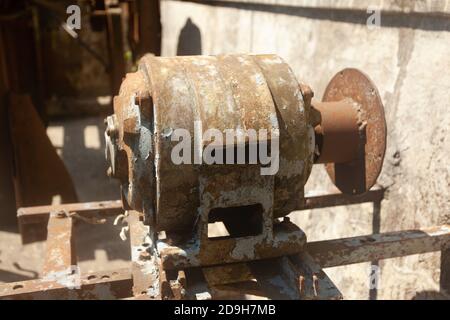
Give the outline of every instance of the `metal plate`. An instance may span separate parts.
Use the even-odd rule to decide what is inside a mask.
[[[340,101],[346,98],[350,98],[361,105],[360,120],[360,126],[365,126],[365,135],[364,148],[362,148],[357,159],[349,163],[333,164],[335,163],[326,164],[326,169],[333,182],[343,193],[350,194],[360,194],[369,190],[375,183],[381,171],[385,153],[386,145],[386,124],[383,105],[377,88],[367,75],[356,69],[344,69],[334,76],[326,88],[322,101],[327,102]]]

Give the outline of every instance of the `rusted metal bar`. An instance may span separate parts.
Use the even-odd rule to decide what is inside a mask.
[[[75,212],[79,215],[88,217],[98,213],[105,215],[116,215],[123,212],[121,200],[114,200],[112,201],[86,202],[87,203],[75,203],[56,205],[40,206],[36,206],[23,208],[19,208],[17,212],[17,217],[20,223],[27,224],[47,222],[49,217],[50,212],[64,211],[68,213],[71,212]]]
[[[231,264],[221,265],[203,268],[202,269],[203,274],[207,282],[210,287],[218,285],[223,285],[248,281],[255,279],[247,263],[235,263]]]
[[[324,268],[377,260],[430,252],[441,250],[446,244],[450,243],[450,225],[444,225],[423,229],[401,231],[346,238],[313,242],[307,244],[306,249],[316,261]]]
[[[48,230],[46,254],[43,270],[44,277],[51,278],[55,277],[59,278],[71,275],[76,271],[76,256],[72,234],[73,230],[73,222],[72,218],[66,217],[60,217],[56,212],[51,214],[48,224]]]
[[[120,299],[132,296],[132,278],[129,268],[92,273],[81,276],[78,281],[74,281],[69,285],[67,281],[60,279],[51,280],[47,279],[40,279],[1,284],[0,287],[0,299],[23,300],[32,300],[36,299],[43,300],[65,300],[67,299],[76,300]],[[79,286],[75,285],[78,282]]]
[[[83,203],[75,203],[56,205],[38,206],[22,208],[19,208],[17,216],[19,224],[19,227],[22,238],[22,243],[25,244],[37,241],[45,241],[47,238],[47,226],[50,212],[57,212],[59,211],[69,213],[76,212],[78,216],[88,217],[98,213],[105,215],[116,215],[122,212],[122,202],[118,200],[116,201],[107,201]]]
[[[143,214],[136,211],[129,211],[127,219],[129,228],[131,251],[131,268],[133,280],[133,296],[143,296],[149,298],[155,298],[159,296],[159,282],[158,277],[159,271],[155,261],[156,255],[152,254],[152,241],[149,236],[149,227],[143,224]]]
[[[357,195],[348,195],[339,193],[335,194],[327,194],[315,196],[306,196],[304,206],[303,204],[299,210],[314,209],[346,205],[357,204],[368,202],[380,202],[383,200],[385,191],[384,189],[375,189],[367,192],[363,194]]]
[[[216,240],[212,240],[203,238],[202,242],[207,244],[203,247],[197,243],[195,239],[185,245],[174,246],[162,241],[158,241],[158,250],[160,254],[161,262],[164,269],[176,269],[194,267],[201,267],[217,265],[227,263],[233,263],[272,258],[281,256],[294,254],[300,252],[306,242],[306,236],[302,230],[285,218],[282,222],[275,224],[271,236],[272,242],[266,240],[268,236],[264,233],[254,237],[229,238],[225,237]],[[255,244],[254,250],[247,254],[242,254],[240,249],[250,247]]]

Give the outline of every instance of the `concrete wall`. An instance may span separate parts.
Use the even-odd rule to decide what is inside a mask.
[[[369,204],[294,213],[294,219],[306,232],[310,240],[325,239],[431,226],[450,222],[449,132],[450,122],[450,1],[262,1],[179,1],[163,0],[161,4],[163,32],[162,55],[240,53],[277,53],[290,64],[298,78],[309,84],[320,99],[327,83],[335,73],[346,67],[355,67],[365,71],[377,85],[385,106],[388,129],[388,145],[384,165],[379,184],[388,188],[386,199],[382,203],[381,210],[376,210]],[[440,286],[440,252],[380,261],[381,277],[378,291],[369,294],[368,279],[370,263],[328,269],[327,272],[347,298],[407,299],[444,296]],[[329,191],[332,187],[322,167],[316,166],[306,188],[311,191]],[[368,15],[366,10],[369,4],[381,6],[381,28],[369,29],[366,24]]]

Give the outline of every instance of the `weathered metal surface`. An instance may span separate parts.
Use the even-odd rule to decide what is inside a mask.
[[[74,241],[72,236],[73,230],[73,219],[60,215],[61,212],[52,212],[48,224],[48,233],[46,247],[45,263],[43,269],[44,278],[48,279],[59,278],[70,276],[77,272],[76,254],[74,246]]]
[[[304,99],[304,93],[294,74],[290,68],[280,57],[273,55],[258,55],[253,57],[263,73],[275,104],[278,118],[280,151],[280,169],[275,176],[274,187],[274,215],[284,215],[288,214],[297,208],[303,203],[303,189],[312,168],[315,143],[315,137],[313,127],[310,123],[310,106],[309,93],[306,94],[306,99]]]
[[[307,245],[311,255],[322,267],[329,267],[372,260],[375,256],[377,259],[394,257],[440,250],[450,242],[450,226],[441,226],[422,230],[402,231],[392,233],[317,242]],[[0,285],[0,298],[5,299],[106,299],[125,298],[131,295],[132,278],[128,270],[98,273],[81,276],[81,289],[71,289],[67,287],[67,283],[63,284],[57,281],[43,280],[33,280]],[[340,298],[337,290],[322,273],[317,265],[307,256],[303,253],[296,257],[290,257],[292,264],[301,271],[294,282],[305,299],[312,298]],[[192,284],[197,288],[187,288],[191,292],[197,292],[200,298],[209,295],[214,298],[227,299],[236,299],[240,298],[251,299],[263,299],[269,297],[268,293],[255,282],[248,281],[235,284],[214,285],[209,289],[198,284]],[[273,275],[272,282],[279,286],[284,280],[277,277],[278,273]],[[267,269],[274,271],[274,264],[268,263]],[[251,263],[257,266],[267,262],[259,261]],[[259,266],[259,272],[265,272]],[[287,275],[291,273],[284,270]],[[289,264],[289,270],[293,266]],[[137,296],[143,298],[142,294]],[[285,260],[281,265],[286,264]],[[382,250],[386,250],[385,255]],[[266,275],[267,279],[271,277]]]
[[[184,270],[170,271],[165,271],[160,264],[159,273],[159,280],[160,296],[162,300],[184,300],[186,296],[186,276]]]
[[[187,284],[186,275],[184,271],[182,270],[178,270],[176,274],[177,275],[176,279],[172,280],[170,280],[170,284],[172,293],[172,297],[177,300],[181,300],[185,299],[186,295],[186,290]]]
[[[300,252],[306,242],[306,237],[303,231],[287,220],[273,225],[273,230],[267,229],[262,235],[236,238],[217,239],[209,240],[203,235],[201,241],[196,237],[184,243],[177,246],[172,246],[161,240],[158,241],[157,247],[161,258],[161,262],[164,269],[171,269],[201,266],[208,266],[220,264],[248,261],[271,258]]]
[[[43,225],[46,231],[50,212],[64,211],[69,213],[76,212],[81,216],[88,218],[98,215],[103,216],[112,216],[117,215],[123,212],[122,204],[122,200],[114,200],[110,201],[105,201],[78,203],[71,203],[58,205],[38,206],[19,208],[17,211],[17,218],[22,225],[39,223]],[[312,195],[306,195],[304,203],[297,209],[300,210],[321,208],[334,206],[355,204],[367,202],[378,202],[383,200],[385,189],[374,189],[360,195],[349,195],[338,193],[334,194]]]
[[[0,285],[0,299],[25,300],[92,300],[115,299],[120,299],[132,296],[132,278],[129,269],[119,269],[117,270],[97,272],[79,276],[79,280],[74,278],[69,282],[67,278],[49,279],[39,279],[3,284]]]
[[[236,166],[210,166],[193,163],[211,141],[195,141],[191,146],[191,163],[178,165],[172,162],[171,153],[178,140],[172,141],[175,129],[184,129],[193,137],[200,135],[210,128],[223,133],[227,130],[242,130],[242,137],[235,137],[233,144],[242,147],[254,143],[268,143],[246,134],[245,129],[257,130],[264,129],[269,133],[268,141],[282,138],[280,145],[280,169],[275,175],[274,187],[269,184],[260,193],[262,197],[270,192],[274,194],[272,210],[284,216],[302,203],[303,186],[311,170],[314,146],[314,131],[308,123],[309,105],[305,105],[299,85],[292,72],[282,59],[274,55],[255,56],[237,55],[177,57],[165,58],[148,55],[142,59],[137,72],[126,76],[114,104],[114,118],[109,116],[108,125],[107,137],[108,155],[113,176],[121,180],[124,199],[131,208],[146,213],[147,223],[154,225],[157,230],[178,231],[191,228],[198,218],[198,208],[205,204],[201,197],[209,196],[210,208],[215,206],[214,190],[205,187],[205,183],[214,188],[207,180],[219,170],[225,175],[234,173]],[[245,194],[235,193],[228,197],[243,202]],[[244,168],[256,173],[252,168],[261,166],[247,163]],[[225,149],[233,147],[224,143],[220,147]],[[196,121],[201,123],[201,128],[195,125]],[[143,190],[151,190],[142,194]]]
[[[149,227],[142,223],[143,214],[136,211],[128,211],[127,218],[129,228],[131,251],[131,268],[133,280],[133,296],[144,296],[149,299],[161,298],[160,292],[159,271],[158,259],[157,255],[154,251],[154,240],[150,238]]]
[[[145,75],[139,71],[135,73],[128,73],[120,89],[120,95],[114,98],[114,117],[109,117],[107,130],[105,134],[106,142],[107,159],[110,165],[108,174],[119,179],[121,183],[122,198],[124,203],[124,207],[128,209],[132,208],[141,212],[145,212],[148,216],[153,216],[153,200],[155,192],[153,159],[154,149],[152,136],[153,120],[153,102],[145,81]]]
[[[212,299],[332,299],[342,299],[342,295],[323,271],[317,264],[308,254],[303,252],[297,255],[280,257],[273,259],[254,261],[247,263],[232,264],[203,268],[203,273],[209,288],[207,290]]]
[[[326,88],[322,101],[326,103],[349,101],[357,110],[357,124],[360,134],[360,143],[358,147],[358,156],[351,161],[335,163],[328,163],[326,166],[327,171],[334,184],[343,192],[349,194],[359,194],[367,191],[374,185],[381,171],[385,153],[386,145],[386,124],[383,105],[377,89],[375,85],[367,75],[356,69],[344,69],[335,75]],[[335,107],[339,107],[338,103]]]
[[[40,206],[21,208],[17,209],[17,218],[19,222],[21,236],[23,244],[36,241],[45,241],[47,238],[47,228],[50,212],[64,212],[70,214],[75,212],[82,217],[91,218],[98,214],[105,215],[116,215],[123,212],[121,201],[100,201],[102,202],[75,203],[56,205]]]
[[[223,285],[248,281],[255,279],[253,275],[250,268],[247,263],[235,263],[233,264],[228,264],[216,266],[202,268],[203,274],[209,286]]]
[[[315,128],[316,138],[316,142],[318,146],[318,156],[314,163],[344,163],[353,161],[359,156],[361,147],[363,147],[362,134],[363,127],[359,125],[359,112],[360,108],[359,104],[350,99],[343,99],[345,100],[334,102],[313,102],[313,107],[319,111],[321,116],[321,123]]]
[[[258,260],[289,255],[300,252],[306,240],[305,234],[286,219],[280,223],[276,223],[275,217],[282,217],[297,209],[308,208],[314,206],[305,202],[304,187],[314,161],[314,155],[318,149],[320,161],[335,165],[350,164],[370,158],[369,179],[360,186],[360,179],[351,180],[351,194],[363,193],[372,186],[379,172],[372,171],[374,162],[381,166],[383,155],[374,161],[372,149],[385,144],[384,116],[381,103],[375,88],[365,75],[354,69],[343,70],[330,82],[322,104],[318,104],[316,109],[311,108],[312,90],[306,85],[298,82],[289,66],[277,55],[235,55],[174,57],[166,58],[148,55],[141,59],[138,72],[127,75],[114,102],[114,114],[107,118],[106,141],[106,154],[110,167],[107,174],[120,179],[124,206],[142,213],[141,220],[148,226],[147,233],[149,249],[144,252],[151,257],[160,257],[157,270],[153,260],[150,264],[154,275],[159,277],[159,290],[163,299],[174,296],[172,282],[177,283],[172,270]],[[246,158],[240,160],[235,153],[230,160],[228,152],[266,146],[276,141],[274,153],[279,165],[272,174],[262,175],[264,163]],[[222,221],[230,236],[211,239],[208,234],[208,223]],[[183,150],[183,161],[177,164],[173,158],[174,149],[182,139],[188,139],[188,150]],[[212,147],[217,152],[228,153],[215,158],[213,163],[205,163],[202,154]],[[210,129],[221,135],[233,129],[232,141],[203,136]],[[269,137],[251,136],[246,129],[267,131]],[[138,271],[143,269],[142,257],[133,257],[133,262]],[[148,285],[137,272],[138,283],[146,283],[135,294],[146,292]],[[132,246],[141,246],[145,231],[142,223],[138,232],[144,232]],[[376,137],[365,139],[367,125]],[[156,240],[158,231],[165,231],[167,238]],[[362,172],[357,165],[352,179]],[[326,198],[325,202],[336,204],[336,199]],[[352,203],[353,199],[346,199],[342,203]],[[180,128],[186,136],[180,136]],[[375,114],[375,119],[367,119]]]
[[[168,298],[212,299],[259,299],[293,297],[304,299],[340,299],[341,295],[321,268],[428,252],[447,249],[450,242],[450,226],[445,225],[421,230],[411,230],[342,239],[314,242],[307,244],[304,251],[298,254],[267,260],[252,261],[246,264],[245,272],[239,275],[226,271],[236,265],[224,265],[205,268],[188,268],[186,273],[182,270],[171,271],[165,270],[169,293]],[[150,292],[159,292],[160,279],[154,277],[153,266],[145,263],[151,255],[147,248],[151,248],[148,226],[144,225],[140,218],[143,215],[133,211],[128,214],[133,256],[133,277],[128,270],[121,270],[80,275],[76,267],[70,275],[64,272],[51,277],[45,276],[41,279],[4,284],[0,285],[0,299],[126,299],[133,295],[135,299],[152,299]],[[57,218],[58,214],[53,214],[53,218],[49,220],[49,244],[47,257],[51,260],[59,255],[52,255],[51,252],[75,252],[68,248],[70,242],[69,232],[72,218]],[[63,270],[76,262],[66,255],[52,263],[47,262],[48,270]],[[43,207],[34,209],[28,208],[28,212],[41,212]],[[62,245],[55,244],[57,234]],[[328,199],[336,200],[335,196],[331,195]],[[100,206],[100,211],[109,209]],[[151,283],[158,286],[151,289]],[[157,270],[162,266],[158,261]],[[332,200],[324,200],[326,204]],[[219,274],[211,276],[215,271]],[[195,275],[200,271],[200,277]]]
[[[42,223],[47,223],[51,212],[58,212],[63,211],[68,213],[75,212],[80,215],[88,218],[98,214],[103,216],[108,215],[116,215],[123,212],[121,200],[114,200],[112,201],[103,201],[79,203],[71,203],[58,205],[38,206],[19,208],[17,211],[17,219],[23,224],[30,224],[44,222]]]
[[[342,299],[342,295],[325,273],[314,261],[307,253],[303,252],[297,255],[287,256],[274,259],[251,262],[250,265],[256,280],[263,290],[265,296],[274,299],[298,299],[307,300],[314,299],[318,300],[327,299]]]
[[[307,251],[323,268],[343,265],[410,255],[436,251],[440,250],[446,245],[450,244],[450,228],[449,224],[425,229],[401,231],[346,238],[313,242],[308,243],[306,247]]]
[[[299,252],[306,240],[304,233],[286,221],[274,226],[274,216],[284,216],[303,204],[303,188],[312,167],[315,143],[313,126],[309,124],[310,95],[304,102],[302,90],[289,66],[276,55],[232,55],[177,57],[165,58],[148,55],[141,60],[138,71],[127,75],[114,102],[114,115],[107,118],[106,141],[106,155],[110,165],[108,174],[121,180],[124,205],[142,213],[145,224],[149,225],[148,237],[155,238],[156,231],[165,231],[168,236],[167,240],[158,240],[157,248],[162,268],[159,272],[161,291],[171,291],[166,269],[211,265],[267,258]],[[272,174],[262,176],[263,164],[249,159],[228,159],[228,154],[216,159],[213,165],[204,164],[202,154],[211,144],[224,151],[243,149],[256,145],[260,148],[276,140],[276,147],[272,150],[279,165]],[[253,224],[261,224],[261,230],[247,236],[242,227],[238,227],[236,218],[221,217],[233,233],[229,238],[211,240],[208,236],[208,223],[215,209],[241,212],[242,224],[251,229]],[[189,142],[190,159],[180,165],[172,160],[173,149],[182,137],[172,138],[176,129],[182,129],[193,137],[193,143]],[[209,129],[221,134],[234,129],[233,141],[212,141],[202,135]],[[245,222],[247,208],[258,205],[261,210]],[[268,135],[264,138],[248,134],[247,129],[256,131],[265,130]]]

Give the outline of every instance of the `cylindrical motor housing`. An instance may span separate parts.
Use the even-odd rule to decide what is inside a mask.
[[[128,207],[145,213],[149,223],[159,230],[174,231],[185,230],[193,225],[198,217],[200,207],[219,207],[249,205],[248,198],[258,202],[275,217],[286,215],[298,208],[303,200],[303,188],[310,173],[314,157],[314,129],[310,122],[310,106],[289,66],[277,55],[240,55],[161,57],[148,55],[141,59],[138,71],[127,75],[121,86],[119,94],[114,100],[114,114],[107,119],[106,143],[111,175],[120,179],[124,203]],[[224,138],[229,130],[239,133],[253,128],[257,133],[264,131],[268,133],[267,138],[236,134],[235,145],[248,149],[253,144],[270,143],[278,139],[278,166],[272,176],[264,179],[265,188],[254,167],[263,168],[269,165],[261,163],[209,164],[197,162],[210,143],[203,135],[210,128],[217,134],[222,133]],[[179,164],[173,161],[173,150],[181,141],[180,132],[188,133],[190,138],[189,155],[182,154],[190,161]],[[227,141],[214,139],[214,143],[225,149],[236,148]],[[208,177],[214,177],[214,183],[208,182]],[[237,185],[243,186],[235,191]]]

